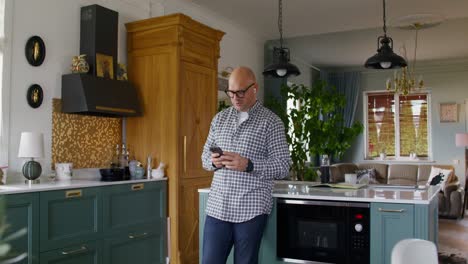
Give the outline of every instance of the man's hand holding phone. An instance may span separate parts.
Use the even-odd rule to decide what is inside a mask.
[[[217,147],[211,147],[210,149],[211,153],[212,151],[211,158],[213,165],[217,168],[222,168],[223,166],[222,162],[223,162],[224,159],[222,158],[223,154],[223,152],[221,148]]]

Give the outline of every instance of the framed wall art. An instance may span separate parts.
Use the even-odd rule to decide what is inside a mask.
[[[27,92],[27,101],[29,105],[33,108],[37,108],[42,104],[43,100],[43,91],[41,86],[37,84],[34,84],[30,86]]]
[[[43,39],[38,36],[34,36],[30,38],[29,38],[26,44],[25,49],[25,55],[27,60],[30,65],[35,66],[40,66],[43,62],[45,58],[46,54],[46,49]]]
[[[113,57],[111,56],[98,53],[96,53],[96,76],[99,77],[110,79],[114,79],[114,72]]]
[[[458,107],[457,103],[440,103],[439,112],[440,118],[440,122],[458,122]]]

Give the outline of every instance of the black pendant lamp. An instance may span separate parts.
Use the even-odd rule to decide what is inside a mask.
[[[377,46],[377,53],[373,56],[368,59],[365,63],[365,68],[382,69],[386,69],[406,67],[407,63],[405,59],[398,55],[393,52],[393,42],[392,38],[388,37],[386,34],[386,4],[385,0],[383,0],[383,20],[384,24],[383,28],[384,32],[384,35],[378,37]]]
[[[296,76],[300,75],[300,71],[299,71],[298,67],[290,63],[290,53],[288,48],[283,47],[282,24],[282,0],[279,0],[279,5],[278,26],[280,34],[280,48],[274,47],[273,54],[273,63],[265,67],[263,74],[265,77],[282,78],[286,78],[290,76]]]

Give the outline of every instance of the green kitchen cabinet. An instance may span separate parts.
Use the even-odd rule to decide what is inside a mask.
[[[164,264],[166,255],[167,255],[165,243],[161,243],[164,234],[158,230],[148,228],[144,228],[136,231],[113,236],[104,239],[104,264],[127,264],[129,263]]]
[[[167,253],[167,181],[149,181],[143,182],[119,184],[104,186],[79,188],[51,191],[41,191],[23,194],[13,194],[5,195],[6,201],[6,214],[9,227],[7,234],[27,227],[28,234],[10,242],[16,252],[28,252],[28,258],[21,262],[25,264],[83,264],[106,263],[110,264],[127,263],[150,264],[158,263],[165,264]]]
[[[39,221],[36,221],[39,215],[39,193],[27,193],[25,194],[21,194],[7,195],[3,196],[6,200],[6,223],[8,226],[5,235],[6,236],[22,229],[26,229],[27,234],[15,239],[10,242],[13,252],[18,254],[26,252],[28,254],[27,258],[17,263],[26,264],[34,264],[39,263],[38,231]]]
[[[92,241],[94,242],[85,242],[70,246],[46,252],[40,254],[40,263],[43,264],[98,264],[102,263],[102,246],[98,242]]]
[[[403,239],[415,237],[414,232],[414,204],[400,204],[378,203],[371,203],[371,253],[371,263],[390,264],[390,258],[392,249],[397,242]]]
[[[165,228],[166,214],[166,185],[160,182],[149,182],[147,183],[139,183],[110,186],[103,189],[103,208],[104,212],[103,217],[103,228],[105,235],[117,232],[124,232],[129,231],[146,224],[150,224],[154,227]]]
[[[43,251],[60,248],[65,246],[78,244],[84,241],[89,241],[96,240],[100,237],[102,230],[102,209],[101,188],[83,188],[79,189],[74,189],[40,192],[40,250]]]

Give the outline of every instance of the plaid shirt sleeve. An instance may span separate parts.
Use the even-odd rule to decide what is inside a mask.
[[[215,128],[219,114],[217,114],[213,119],[211,123],[209,133],[203,149],[202,156],[202,165],[205,170],[212,171],[216,169],[213,165],[211,159],[211,154],[210,147],[217,146],[215,142]]]
[[[272,180],[275,179],[280,179],[284,178],[288,175],[291,161],[288,146],[285,135],[285,130],[282,122],[277,118],[274,123],[270,124],[269,131],[267,138],[267,157],[264,159],[251,160],[254,165],[254,169],[253,173],[257,175],[262,179]]]

